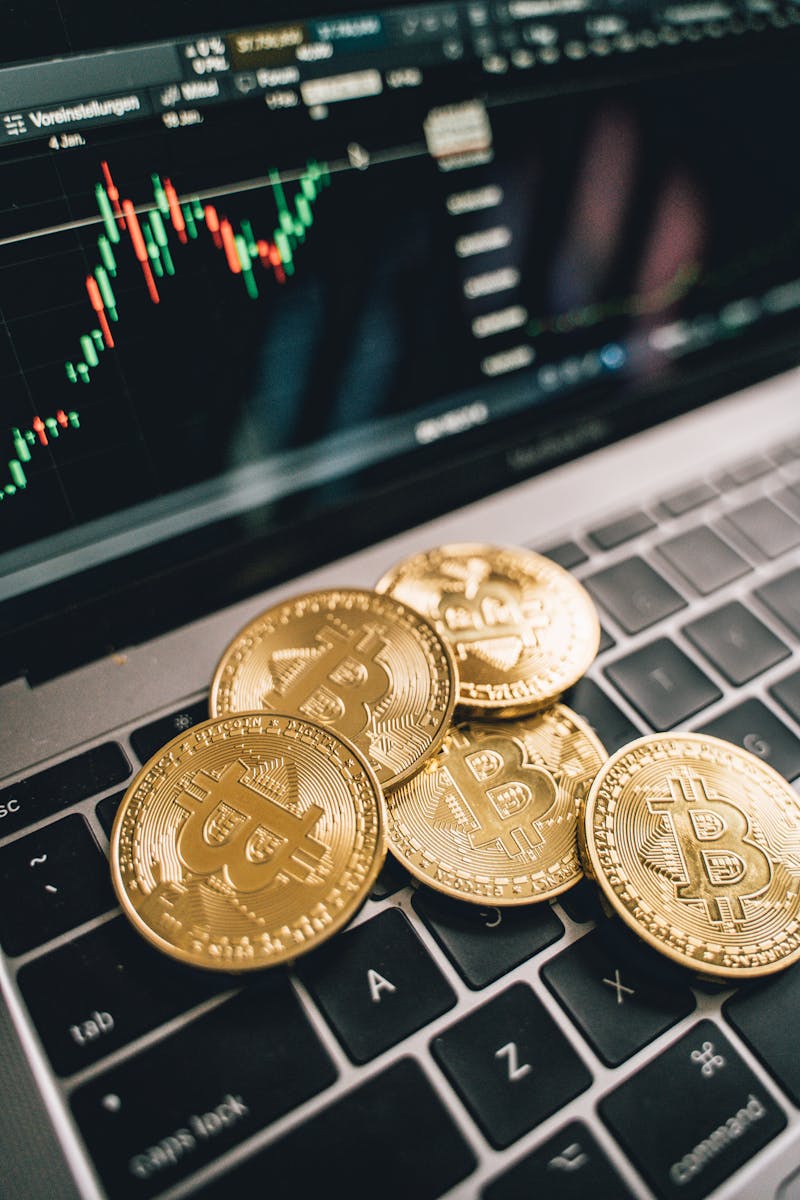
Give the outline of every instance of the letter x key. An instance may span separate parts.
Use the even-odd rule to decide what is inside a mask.
[[[614,973],[614,979],[605,978],[601,979],[604,984],[616,989],[617,999],[617,1004],[621,1006],[624,1002],[623,992],[633,997],[635,994],[635,990],[627,986],[622,984],[619,968],[615,968]]]

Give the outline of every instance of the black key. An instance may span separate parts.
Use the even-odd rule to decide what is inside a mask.
[[[283,975],[254,985],[167,1038],[77,1089],[72,1097],[72,1110],[108,1192],[116,1197],[150,1196],[168,1187],[331,1084],[337,1074]]]
[[[678,517],[710,501],[719,493],[710,483],[702,482],[674,492],[663,499],[661,503],[668,514],[674,517]]]
[[[700,594],[706,595],[749,572],[752,568],[737,552],[706,526],[699,526],[659,544],[658,551]]]
[[[411,878],[401,865],[389,854],[377,878],[370,894],[373,899],[379,900],[388,897],[411,883]]]
[[[559,938],[564,928],[548,904],[502,908],[469,904],[448,898],[424,887],[415,893],[412,903],[415,910],[424,921],[468,985],[475,990],[484,987]]]
[[[589,1129],[580,1122],[572,1122],[488,1185],[481,1194],[484,1200],[518,1200],[522,1197],[540,1197],[547,1200],[585,1200],[592,1196],[602,1200],[633,1200],[633,1196],[609,1163]]]
[[[597,527],[589,532],[591,539],[603,550],[610,550],[627,541],[631,540],[655,526],[655,522],[644,512],[639,509],[625,514],[621,517]]]
[[[63,1075],[71,1074],[231,985],[230,978],[215,972],[194,970],[153,949],[123,918],[117,918],[23,967],[18,976],[18,983],[55,1070]]]
[[[694,1009],[694,999],[688,987],[669,989],[637,970],[629,961],[613,956],[596,931],[582,938],[545,965],[542,976],[604,1062],[612,1066],[618,1065]]]
[[[378,1197],[382,1200],[435,1200],[471,1173],[475,1165],[474,1155],[442,1105],[420,1066],[407,1057],[379,1074],[205,1188],[191,1194],[199,1200],[229,1200],[236,1196],[274,1200],[307,1200],[314,1197]]]
[[[738,686],[748,681],[790,655],[790,649],[740,603],[732,602],[684,626],[682,631],[724,675],[732,683]]]
[[[574,541],[567,541],[540,552],[545,556],[562,566],[567,571],[587,561],[587,556],[581,548]]]
[[[456,1001],[455,993],[435,965],[405,917],[398,909],[390,909],[336,937],[334,942],[305,957],[297,966],[297,974],[311,993],[354,1062],[365,1062],[392,1046],[453,1006]]]
[[[114,820],[120,804],[125,794],[125,791],[121,791],[106,797],[96,805],[95,812],[106,836],[110,838]]]
[[[755,594],[783,623],[795,636],[800,638],[800,568],[795,568],[786,574],[757,589]]]
[[[725,491],[744,485],[773,471],[773,464],[764,456],[754,456],[738,463],[720,476],[716,481],[718,487]]]
[[[725,1016],[782,1085],[796,1104],[800,1104],[800,1058],[795,1049],[795,1034],[800,997],[800,969],[796,966],[749,990],[741,989],[724,1005]]]
[[[613,703],[593,680],[584,677],[562,697],[564,703],[586,719],[596,732],[607,751],[611,753],[638,737],[642,734],[618,707]]]
[[[759,700],[749,699],[702,726],[702,732],[733,742],[761,758],[790,781],[800,776],[800,740]]]
[[[131,766],[119,745],[113,742],[109,742],[30,776],[0,790],[0,836],[4,837],[24,827],[72,805],[95,793],[105,790],[127,779],[131,771]]]
[[[595,920],[603,914],[599,906],[597,889],[584,878],[564,893],[557,897],[559,904],[573,921],[580,924]]]
[[[716,1025],[707,1020],[699,1022],[680,1040],[600,1103],[600,1114],[659,1197],[699,1200],[720,1184],[787,1125],[785,1116]]]
[[[770,692],[782,706],[796,721],[800,723],[800,671],[795,671],[771,687]]]
[[[610,664],[605,669],[606,674],[656,731],[667,730],[690,717],[721,696],[719,689],[670,640],[661,638]]]
[[[647,563],[639,557],[633,557],[586,578],[583,582],[598,603],[612,615],[626,632],[633,634],[638,632],[686,606],[685,600]]]
[[[773,559],[800,544],[800,525],[787,513],[767,498],[761,498],[730,513],[728,519],[756,550],[768,558]]]
[[[140,762],[144,763],[173,738],[209,717],[208,700],[204,698],[169,715],[158,719],[134,731],[130,736],[131,744]]]
[[[616,643],[614,639],[603,626],[601,626],[600,633],[600,639],[598,649],[598,654],[602,653],[608,649],[612,648]]]
[[[528,985],[517,982],[432,1040],[433,1054],[492,1145],[499,1149],[509,1145],[591,1085],[591,1075]]]
[[[0,943],[8,955],[19,955],[114,907],[115,901],[106,861],[82,816],[71,815],[11,843],[0,850],[0,895],[4,896],[0,909]]]

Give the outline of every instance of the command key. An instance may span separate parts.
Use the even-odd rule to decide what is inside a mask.
[[[600,1104],[601,1115],[640,1171],[660,1197],[700,1200],[723,1182],[787,1125],[784,1113],[718,1027],[708,1020],[700,1022],[632,1079],[608,1095]]]

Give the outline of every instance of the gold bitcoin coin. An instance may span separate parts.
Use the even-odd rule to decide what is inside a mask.
[[[579,808],[607,754],[593,731],[565,705],[556,705],[537,714],[503,723],[469,722],[452,727],[439,751],[414,778],[387,797],[387,839],[391,852],[413,875],[433,888],[454,897],[491,906],[518,905],[551,898],[571,887],[584,875],[577,855],[576,824]]]
[[[385,856],[381,788],[359,751],[335,733],[311,723],[279,714],[247,713],[203,722],[171,741],[140,770],[124,797],[112,830],[110,856],[112,878],[122,908],[137,930],[155,946],[178,959],[196,966],[233,971],[255,969],[290,960],[322,943],[345,924],[365,900]]]
[[[225,650],[212,683],[210,705],[212,715],[258,709],[290,712],[340,732],[362,751],[385,789],[411,776],[441,742],[452,717],[457,691],[457,676],[452,653],[430,622],[398,601],[367,590],[341,589],[315,592],[296,597],[265,612],[243,629]]]
[[[596,880],[608,906],[645,941],[678,963],[706,976],[740,979],[773,973],[800,958],[800,798],[783,778],[753,755],[731,744],[702,734],[678,733],[645,736],[624,747],[605,764],[591,788],[579,828],[579,845],[586,873]]]
[[[599,643],[599,622],[591,597],[577,581],[557,564],[529,550],[474,544],[452,544],[421,553],[398,564],[379,581],[376,588],[397,598],[431,619],[453,647],[459,670],[459,704],[475,715],[517,715],[548,705],[582,676],[595,657]]]

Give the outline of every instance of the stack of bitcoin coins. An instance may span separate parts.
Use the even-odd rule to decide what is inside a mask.
[[[556,897],[582,878],[575,833],[580,806],[607,755],[596,735],[578,715],[556,700],[583,675],[597,653],[600,630],[596,611],[585,589],[560,566],[528,550],[461,544],[447,545],[403,561],[380,580],[377,588],[427,615],[450,645],[458,667],[458,720],[424,768],[387,797],[387,835],[391,852],[422,882],[453,897],[496,906],[525,904]]]
[[[342,588],[297,596],[266,611],[241,630],[223,653],[210,688],[210,719],[174,739],[144,766],[127,791],[111,834],[112,877],[124,911],[153,945],[190,964],[226,970],[245,970],[291,961],[344,927],[369,894],[388,849],[421,883],[462,901],[499,906],[550,901],[587,875],[598,884],[605,908],[652,946],[701,974],[736,979],[777,970],[800,957],[800,801],[783,779],[753,756],[716,739],[690,734],[651,735],[609,756],[593,730],[558,698],[591,666],[599,644],[599,621],[588,593],[567,571],[529,550],[457,543],[421,553],[393,567],[372,590]]]

